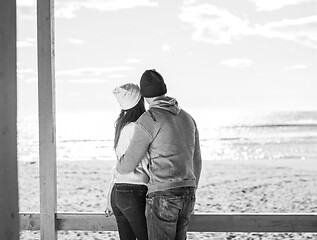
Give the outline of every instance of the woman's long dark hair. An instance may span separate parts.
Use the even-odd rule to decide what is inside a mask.
[[[114,144],[114,148],[116,148],[118,143],[121,132],[124,126],[131,122],[134,122],[145,112],[144,99],[142,96],[137,105],[130,109],[126,110],[121,110],[121,111],[115,123],[115,133]]]

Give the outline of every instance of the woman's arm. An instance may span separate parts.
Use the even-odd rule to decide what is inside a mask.
[[[107,193],[106,208],[105,212],[107,217],[113,215],[113,211],[111,205],[111,193],[115,182],[116,174],[117,171],[116,170],[114,166],[111,171],[111,181],[110,181]]]

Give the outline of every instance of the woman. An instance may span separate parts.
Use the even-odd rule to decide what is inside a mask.
[[[106,215],[109,216],[114,214],[118,225],[119,235],[121,240],[131,239],[148,240],[145,213],[147,186],[149,179],[147,172],[147,165],[148,161],[145,157],[132,173],[126,174],[120,174],[115,170],[115,166],[112,170],[112,180],[108,192]],[[114,148],[118,160],[123,155],[128,147],[134,132],[135,121],[145,112],[144,99],[141,95],[139,87],[131,82],[115,88],[113,92],[122,109],[120,114],[115,124],[115,129]]]

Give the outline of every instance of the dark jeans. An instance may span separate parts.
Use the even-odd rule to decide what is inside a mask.
[[[122,183],[118,183],[114,185],[111,194],[111,204],[117,223],[119,234],[121,240],[148,240],[147,231],[145,212],[147,187],[144,185],[128,184]]]
[[[146,214],[148,230],[148,235],[150,240],[182,240],[186,239],[186,235],[190,218],[194,208],[195,202],[195,188],[191,187],[183,187],[179,188],[171,189],[164,191],[156,192],[148,194],[146,201]]]

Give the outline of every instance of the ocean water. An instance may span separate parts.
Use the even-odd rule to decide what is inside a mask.
[[[200,134],[200,141],[203,160],[250,160],[267,159],[271,160],[278,159],[296,159],[300,160],[311,159],[317,159],[317,112],[242,112],[193,112],[192,114],[197,123]],[[118,113],[106,112],[87,112],[83,113],[78,113],[56,114],[57,160],[115,160],[115,155],[113,149],[114,123]],[[36,116],[21,116],[18,120],[18,155],[19,161],[39,161],[38,120]]]

